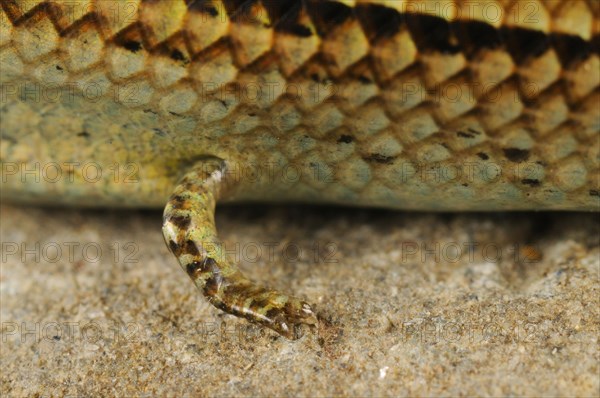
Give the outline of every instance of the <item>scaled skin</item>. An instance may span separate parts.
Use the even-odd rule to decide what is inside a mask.
[[[202,156],[214,156],[226,160],[239,185],[225,200],[311,201],[410,209],[459,210],[540,209],[597,210],[599,203],[600,60],[597,47],[598,5],[593,1],[539,3],[534,16],[517,6],[498,9],[505,19],[485,22],[482,11],[457,1],[454,7],[439,7],[438,15],[425,14],[419,2],[406,6],[357,4],[354,8],[335,2],[316,2],[305,8],[255,4],[251,9],[234,10],[228,1],[186,6],[183,1],[94,3],[94,8],[71,4],[18,2],[2,4],[0,46],[3,190],[6,198],[78,205],[162,207],[181,176]],[[463,10],[456,22],[446,9]]]
[[[248,284],[243,276],[227,277],[238,272],[234,265],[203,250],[204,233],[215,240],[214,201],[296,201],[425,210],[598,210],[600,206],[600,61],[598,43],[600,6],[593,1],[537,2],[532,10],[519,1],[510,5],[490,2],[503,18],[487,21],[486,12],[469,2],[404,2],[246,2],[247,8],[237,8],[236,2],[108,2],[3,2],[0,11],[0,94],[2,190],[3,200],[84,206],[161,207],[167,203],[164,232],[168,244],[202,292],[219,308],[258,321],[285,335],[303,318],[304,302]],[[206,158],[218,162],[224,191],[206,169]],[[183,210],[172,192],[188,193]],[[172,222],[184,213],[193,223]],[[206,282],[223,273],[223,284]],[[229,293],[228,286],[246,286]]]
[[[227,258],[217,236],[214,221],[215,201],[226,192],[226,186],[236,182],[225,183],[224,179],[226,168],[225,162],[218,159],[210,158],[201,160],[184,177],[167,203],[163,218],[163,234],[168,247],[178,259],[180,264],[210,303],[224,311],[250,320],[268,327],[290,339],[300,337],[300,330],[297,326],[303,323],[313,324],[317,322],[316,316],[308,303],[282,293],[254,284],[244,276],[234,263]]]

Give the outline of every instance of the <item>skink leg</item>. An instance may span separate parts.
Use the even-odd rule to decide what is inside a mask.
[[[291,339],[297,338],[300,324],[315,324],[316,317],[308,304],[296,298],[254,284],[242,274],[235,264],[228,259],[217,236],[214,219],[216,201],[224,192],[230,181],[226,181],[225,162],[219,159],[211,158],[198,164],[182,178],[166,206],[163,217],[163,234],[167,245],[182,267],[211,304],[226,312],[266,326]]]

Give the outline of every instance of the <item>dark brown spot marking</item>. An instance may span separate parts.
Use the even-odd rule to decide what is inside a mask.
[[[567,34],[552,34],[552,40],[557,54],[563,66],[568,67],[586,59],[593,53],[592,43],[586,41],[582,38],[580,36]]]
[[[520,149],[516,148],[507,148],[503,150],[503,151],[505,155],[510,161],[518,163],[525,161],[529,158],[530,154],[531,153],[527,150]]]
[[[407,22],[411,35],[414,39],[418,47],[432,52],[438,52],[444,54],[455,54],[460,52],[461,48],[458,43],[458,39],[453,35],[448,22],[441,18],[428,15],[415,15],[407,18]]]
[[[173,209],[176,210],[187,209],[186,203],[187,203],[185,198],[181,196],[177,195],[172,197],[171,196],[170,202]]]
[[[339,143],[344,143],[348,144],[353,142],[353,137],[349,135],[341,135],[337,141]]]
[[[590,196],[595,196],[600,197],[600,190],[590,190],[589,193]]]
[[[273,320],[275,320],[277,317],[282,311],[282,309],[280,308],[270,308],[265,315],[268,319]]]
[[[265,7],[274,26],[275,30],[297,35],[303,37],[309,37],[307,36],[302,36],[307,33],[302,30],[297,28],[299,19],[300,13],[304,4],[296,0],[278,0],[276,1],[269,1],[263,2],[263,6]]]
[[[204,262],[197,261],[193,261],[186,266],[186,271],[189,276],[192,277],[196,276],[199,273],[204,271]]]
[[[335,27],[342,24],[353,17],[353,9],[350,7],[342,3],[330,2],[316,1],[311,3],[307,10],[311,15],[311,17],[315,22],[318,35],[323,37]]]
[[[179,229],[184,230],[188,228],[190,224],[191,221],[188,215],[176,215],[174,216],[169,217],[168,221],[176,225]]]
[[[229,297],[234,298],[237,300],[241,299],[245,301],[247,297],[254,297],[263,293],[264,293],[264,288],[254,285],[246,283],[233,283],[225,287],[223,294]]]
[[[124,49],[125,48],[133,53],[137,53],[142,47],[141,43],[136,41],[130,40],[123,42]]]
[[[502,34],[506,39],[506,44],[511,55],[517,64],[521,64],[530,59],[539,57],[549,49],[551,44],[549,36],[540,31],[516,27],[504,27],[502,30]]]
[[[467,138],[475,138],[475,136],[477,136],[481,134],[482,133],[478,131],[471,128],[467,128],[467,131],[459,131],[457,132],[457,136]]]
[[[191,276],[192,276],[198,273],[213,272],[217,269],[216,266],[216,262],[211,258],[207,258],[201,261],[194,261],[186,266],[186,272]]]
[[[175,60],[176,61],[180,61],[184,63],[189,62],[184,55],[179,49],[173,49],[170,54],[171,59]]]
[[[180,252],[180,247],[175,241],[171,240],[170,242],[169,240],[169,248],[174,255],[178,257],[181,253]]]
[[[591,40],[591,47],[593,52],[597,54],[600,54],[600,34],[596,34]]]
[[[489,158],[489,157],[486,153],[482,152],[478,152],[480,153],[477,153],[477,155],[480,159],[484,160],[488,160]]]
[[[536,179],[524,179],[520,181],[522,183],[529,186],[534,187],[540,186],[540,181]]]
[[[293,24],[285,29],[285,31],[291,34],[296,36],[305,38],[310,37],[314,34],[313,33],[308,27],[301,24]]]
[[[374,41],[381,38],[392,37],[396,35],[400,30],[402,25],[403,19],[400,13],[395,9],[376,4],[357,4],[357,16],[363,28],[367,33],[367,37]]]
[[[186,254],[189,254],[193,256],[199,256],[200,254],[197,246],[194,241],[188,239],[185,243],[182,251]]]
[[[370,162],[374,162],[382,164],[390,164],[394,162],[395,157],[391,156],[385,156],[381,154],[372,154],[366,157],[363,157],[364,160]]]
[[[80,137],[84,137],[86,138],[90,136],[90,135],[87,131],[83,131],[79,133],[76,135]]]
[[[457,21],[452,24],[460,40],[462,46],[468,54],[472,55],[483,49],[494,49],[502,45],[502,38],[499,31],[489,24],[481,21]]]
[[[219,287],[223,281],[222,275],[218,272],[213,272],[213,275],[206,280],[205,285],[203,291],[204,295],[210,297],[215,296],[218,292]],[[211,258],[206,260],[212,260]]]
[[[210,1],[206,0],[187,0],[187,6],[188,10],[197,12],[201,12],[209,15],[213,17],[219,16],[218,11]]]

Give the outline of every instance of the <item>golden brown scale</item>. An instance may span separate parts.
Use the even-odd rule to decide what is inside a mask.
[[[214,196],[222,200],[290,200],[429,210],[598,210],[600,206],[600,3],[596,1],[458,1],[450,0],[360,1],[211,1],[5,1],[0,4],[0,115],[2,119],[0,149],[5,199],[98,206],[163,206],[183,174],[192,173],[177,190],[203,193],[192,201],[171,199],[165,213],[167,244],[209,300],[228,311],[271,326],[283,323],[293,330],[303,306],[299,300],[281,314],[260,318],[277,297],[283,301],[274,307],[284,308],[287,296],[252,286],[224,257],[204,255],[202,240],[181,238],[199,231],[214,237],[216,254],[220,251],[213,220]],[[212,178],[197,172],[207,157],[223,160],[227,194],[213,195]],[[54,163],[69,179],[32,181],[23,178],[22,171]],[[86,177],[86,161],[105,171],[92,185]],[[182,214],[195,216],[197,228],[178,221]],[[244,289],[226,292],[231,281],[243,281]],[[214,276],[224,269],[236,277],[215,280]]]
[[[225,200],[259,199],[304,200],[414,209],[494,210],[499,209],[594,209],[598,207],[598,104],[600,100],[599,13],[597,2],[473,1],[199,1],[149,1],[3,2],[0,13],[4,123],[1,159],[24,165],[56,161],[67,172],[64,163],[87,159],[108,166],[133,162],[141,184],[126,184],[105,172],[99,184],[48,184],[35,188],[16,179],[7,181],[9,195],[30,200],[95,205],[162,206],[183,169],[200,156],[215,155],[237,165],[236,172],[255,172],[258,176]],[[21,140],[22,131],[42,142],[35,151]],[[79,183],[83,179],[80,167],[73,173]],[[61,147],[60,153],[47,153],[50,147]],[[300,178],[287,178],[290,169]]]

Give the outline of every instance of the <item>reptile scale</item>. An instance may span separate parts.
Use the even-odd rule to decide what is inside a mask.
[[[74,1],[2,0],[0,10],[0,91],[2,196],[11,201],[87,206],[164,207],[163,234],[168,247],[208,301],[221,310],[262,324],[289,338],[298,337],[301,324],[314,324],[317,319],[309,303],[250,282],[225,255],[215,230],[214,213],[217,201],[295,201],[420,210],[600,210],[600,2],[593,0],[556,1],[526,0],[352,0],[338,1],[262,0]]]

